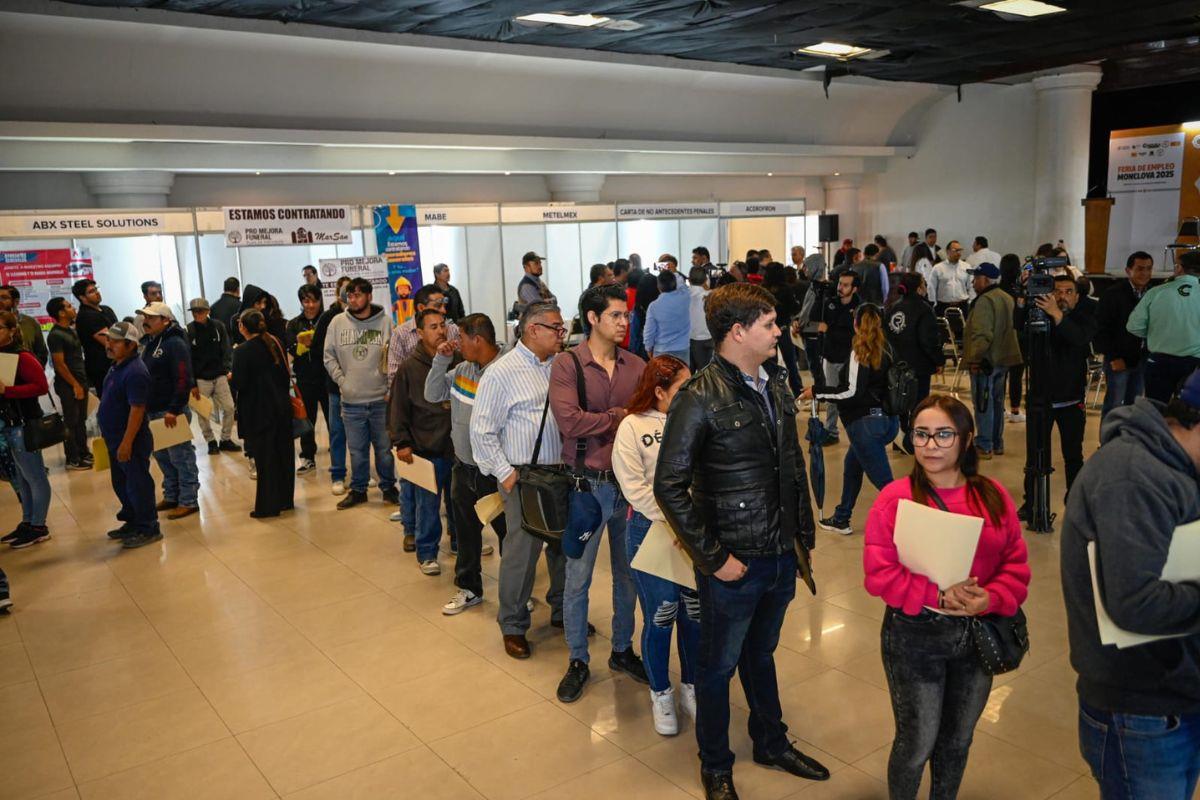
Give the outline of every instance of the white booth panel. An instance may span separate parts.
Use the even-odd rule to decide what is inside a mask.
[[[679,251],[676,255],[680,262],[681,267],[685,268],[691,263],[691,250],[699,245],[707,248],[714,262],[720,260],[719,235],[719,220],[715,218],[680,219],[679,226]]]
[[[540,224],[511,224],[502,226],[503,278],[505,297],[505,309],[510,309],[517,298],[517,287],[524,274],[521,258],[526,252],[533,251],[543,256],[547,256],[547,226]],[[546,275],[548,275],[553,263],[546,265]]]
[[[351,244],[334,245],[336,252],[336,257],[341,258],[355,257],[368,254],[364,249],[364,233],[363,229],[356,228],[351,231]],[[374,231],[372,230],[369,237],[373,243],[374,237]],[[376,252],[372,249],[371,253]]]
[[[468,261],[465,269],[458,269],[458,274],[469,273],[468,290],[458,283],[452,269],[452,283],[459,287],[468,313],[484,313],[490,318],[500,337],[511,301],[507,297],[502,262],[500,228],[493,226],[468,226],[466,230]]]
[[[607,263],[618,258],[617,222],[588,222],[579,224],[580,259],[582,267],[580,293],[587,282],[589,267],[595,263]],[[570,301],[575,304],[579,292]]]
[[[186,325],[190,318],[186,311],[190,297],[186,292],[185,285],[181,283],[181,274],[177,253],[175,237],[171,236],[154,236],[158,248],[164,300],[172,309],[181,325]],[[198,272],[193,285],[198,287]]]
[[[319,259],[312,251],[328,251],[323,257],[335,257],[333,246],[327,245],[312,247],[306,245],[255,247],[240,248],[240,255],[243,287],[252,284],[275,296],[286,320],[296,316],[302,311],[297,295],[298,288],[303,283],[302,268],[309,264],[316,265]]]
[[[160,245],[156,236],[77,239],[77,247],[87,250],[91,255],[95,278],[104,303],[112,308],[119,318],[130,316],[145,305],[140,288],[141,282],[153,280],[162,283],[163,279],[160,257]],[[179,302],[179,298],[167,295],[166,299],[173,306]]]
[[[204,296],[212,303],[222,294],[225,279],[231,277],[238,278],[238,250],[225,245],[224,235],[220,233],[200,234],[199,240]],[[177,253],[186,275],[196,257],[195,245],[191,236],[179,236],[177,240]],[[188,300],[200,292],[189,294]]]
[[[466,267],[468,261],[466,227],[460,226],[436,226],[418,226],[418,241],[422,270],[422,284],[427,285],[434,282],[433,267],[439,263],[444,263],[451,267],[451,282],[465,298],[468,290],[469,278]]]
[[[660,255],[665,253],[673,255],[682,262],[687,263],[681,252],[680,220],[663,220],[639,219],[618,222],[618,252],[622,257],[634,253],[640,254],[644,266],[654,263]],[[604,259],[605,264],[612,259]]]
[[[565,319],[574,316],[574,308],[584,285],[581,249],[581,229],[585,226],[572,224],[546,225],[546,262],[544,279],[552,292],[557,298]],[[589,267],[593,261],[587,261]]]

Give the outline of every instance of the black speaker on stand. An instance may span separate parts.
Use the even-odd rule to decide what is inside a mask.
[[[839,218],[838,214],[820,214],[818,217],[818,225],[819,239],[822,243],[835,242],[839,241]]]

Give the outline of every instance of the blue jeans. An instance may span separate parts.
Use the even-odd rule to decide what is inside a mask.
[[[1145,365],[1144,360],[1135,367],[1116,372],[1111,369],[1110,362],[1106,359],[1102,365],[1106,383],[1106,391],[1102,408],[1102,420],[1113,409],[1118,407],[1132,404],[1137,397],[1141,395],[1144,389]]]
[[[330,476],[332,481],[344,481],[347,473],[346,466],[346,433],[341,411],[341,398],[339,393],[330,392],[328,396],[328,410],[329,414],[328,423],[329,430]]]
[[[19,498],[22,511],[22,521],[27,524],[40,527],[45,525],[51,497],[51,489],[46,473],[41,451],[27,451],[24,445],[23,426],[4,426],[0,431],[4,444],[12,455],[17,473],[10,481]]]
[[[401,515],[401,522],[405,534],[417,534],[417,494],[418,489],[415,485],[405,480],[399,480],[399,511]]]
[[[630,315],[630,352],[645,358],[647,354],[644,350],[643,342],[644,322],[643,313],[635,309]]]
[[[341,403],[341,408],[351,465],[351,476],[350,491],[366,493],[370,476],[370,455],[373,447],[379,489],[385,492],[394,489],[396,484],[393,457],[391,453],[390,439],[386,426],[387,402],[381,400],[370,403],[360,404]]]
[[[877,489],[881,489],[893,480],[887,449],[898,433],[899,423],[896,417],[884,416],[866,416],[846,425],[850,446],[844,460],[842,493],[840,501],[834,512],[834,521],[849,523],[862,484],[864,472]]]
[[[976,373],[971,376],[972,396],[975,402],[976,444],[978,449],[989,452],[1003,448],[1003,436],[1005,417],[1005,379],[1007,367],[995,367],[990,374]]]
[[[1191,800],[1200,776],[1200,714],[1150,716],[1116,713],[1094,709],[1081,701],[1079,719],[1080,750],[1100,788],[1102,800]]]
[[[116,455],[121,440],[105,440],[110,454],[110,480],[114,491],[122,506],[116,516],[117,520],[138,532],[153,532],[159,530],[155,498],[155,483],[150,471],[151,452],[153,447],[152,438],[147,430],[135,437],[129,462],[119,462]]]
[[[187,507],[198,507],[199,476],[194,445],[190,440],[162,450],[156,450],[153,455],[163,475],[163,495],[165,500]],[[147,413],[149,420],[159,419],[165,417],[166,411]],[[184,413],[189,423],[192,417],[190,409],[185,409]]]
[[[774,657],[787,607],[796,594],[796,555],[790,551],[781,555],[747,559],[745,576],[729,583],[697,571],[697,588],[700,601],[700,634],[695,686],[697,699],[696,731],[702,772],[731,773],[735,758],[729,746],[729,682],[736,668],[750,707],[749,730],[756,755],[767,758],[780,756],[789,746],[780,703]]]
[[[411,487],[415,507],[416,523],[415,534],[416,555],[419,562],[436,560],[443,531],[441,520],[441,507],[443,498],[448,494],[451,476],[452,461],[448,458],[434,458],[430,461],[433,465],[438,489],[438,493],[433,493],[406,481],[401,483],[402,493],[405,486]]]
[[[614,652],[624,652],[632,647],[636,601],[636,590],[629,565],[626,542],[626,520],[628,505],[615,484],[592,480],[591,485],[592,493],[601,507],[601,520],[607,521],[613,589],[612,648]],[[589,592],[601,538],[605,525],[603,521],[586,543],[583,554],[578,559],[566,558],[563,606],[564,629],[571,660],[589,662],[587,627]]]
[[[632,573],[643,612],[642,651],[643,662],[652,691],[660,692],[671,688],[669,670],[672,629],[673,625],[678,641],[682,684],[695,684],[695,667],[699,646],[699,597],[695,592],[671,581],[634,569]],[[635,511],[628,523],[627,536],[628,560],[632,562],[651,525],[650,519]]]

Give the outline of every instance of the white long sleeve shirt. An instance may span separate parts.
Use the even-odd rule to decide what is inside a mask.
[[[560,464],[562,441],[553,412],[545,411],[548,393],[552,358],[541,361],[520,341],[516,346],[490,364],[478,384],[470,425],[470,438],[473,456],[480,470],[504,482],[517,466],[530,464],[544,413],[545,424],[538,464]]]
[[[622,492],[634,510],[652,521],[665,521],[665,517],[655,500],[653,488],[656,466],[666,415],[656,410],[651,410],[641,414],[629,415],[622,420],[616,434],[612,452],[612,469]]]
[[[958,303],[970,300],[974,295],[972,284],[972,278],[967,272],[971,265],[961,259],[956,263],[942,261],[935,265],[927,279],[929,299],[934,303]]]
[[[977,267],[984,263],[990,263],[998,267],[1002,256],[997,252],[988,248],[984,248],[980,250],[973,252],[967,259],[973,267]]]

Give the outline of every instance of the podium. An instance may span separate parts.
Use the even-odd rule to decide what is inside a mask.
[[[1085,198],[1081,202],[1085,210],[1085,272],[1089,274],[1102,274],[1106,272],[1107,248],[1111,210],[1115,200],[1112,196],[1103,198]]]

